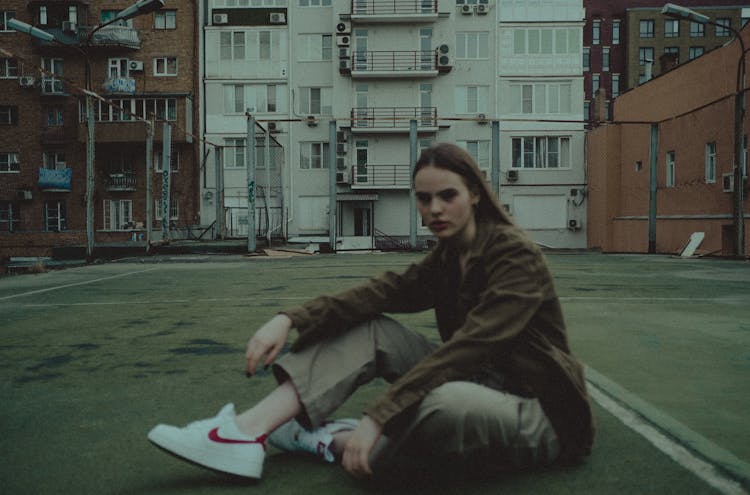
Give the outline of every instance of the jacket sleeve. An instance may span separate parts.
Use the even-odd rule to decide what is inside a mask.
[[[298,350],[317,340],[346,330],[355,324],[365,321],[383,313],[404,313],[421,311],[432,307],[434,299],[431,282],[436,275],[436,267],[437,253],[433,252],[420,262],[413,264],[402,274],[387,272],[363,284],[334,295],[326,295],[315,298],[298,307],[285,311],[299,332],[299,337],[291,349]]]
[[[514,338],[525,330],[542,304],[544,297],[543,285],[550,279],[542,257],[535,248],[522,241],[495,245],[484,258],[487,283],[477,303],[468,314],[464,323],[449,340],[400,378],[380,397],[367,408],[366,414],[382,425],[406,409],[419,403],[430,391],[447,382],[469,378],[476,373],[488,362],[502,360],[512,347]]]

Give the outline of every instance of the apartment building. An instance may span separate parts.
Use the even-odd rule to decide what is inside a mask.
[[[583,146],[581,40],[584,15],[579,1],[567,0],[550,7],[517,0],[423,0],[419,2],[367,0],[205,0],[202,23],[203,108],[201,117],[206,165],[201,184],[201,223],[208,224],[219,218],[229,236],[246,235],[248,195],[245,152],[248,113],[259,121],[255,142],[260,190],[255,212],[259,236],[283,232],[291,238],[317,239],[330,234],[330,207],[336,212],[336,237],[341,240],[340,248],[368,248],[412,235],[409,191],[410,121],[417,122],[416,147],[422,149],[437,141],[451,141],[465,147],[491,179],[492,158],[499,163],[500,174],[495,184],[506,207],[539,242],[559,247],[585,247]],[[329,161],[336,162],[335,204],[331,204]],[[330,147],[331,121],[335,121],[336,148]],[[417,237],[429,237],[428,228],[417,224]],[[491,156],[493,138],[500,145],[498,157]]]
[[[31,2],[20,0],[5,0],[0,8],[0,137],[0,254],[7,256],[49,256],[64,248],[82,250],[88,243],[87,226],[95,249],[112,244],[146,245],[147,210],[152,210],[153,240],[161,239],[162,221],[168,222],[167,237],[184,236],[198,220],[199,161],[194,133],[197,56],[196,5],[193,1],[168,2],[163,9],[105,25],[121,11],[135,3],[127,0]],[[54,41],[44,41],[10,29],[7,21],[14,18],[53,35]],[[90,141],[84,89],[93,92],[94,134]],[[150,178],[147,174],[147,120],[154,120]],[[87,223],[87,178],[90,174],[93,182],[91,208],[93,216]],[[170,124],[171,145],[168,154],[163,153],[164,123]],[[162,190],[169,192],[168,220],[162,213]],[[147,177],[152,185],[151,198],[147,200]],[[91,160],[91,173],[87,173],[87,160]]]
[[[602,111],[602,118],[611,117],[611,101],[625,91],[635,87],[647,77],[647,60],[652,60],[649,70],[652,77],[662,73],[676,64],[690,60],[727,42],[732,36],[721,29],[717,32],[714,26],[703,27],[694,23],[666,18],[661,15],[660,10],[666,2],[662,0],[584,0],[583,4],[586,12],[586,25],[583,36],[584,110],[587,120],[595,118],[592,112],[595,92],[601,88],[605,96],[605,107]],[[747,6],[736,0],[682,0],[675,3],[698,11],[736,28],[743,25],[748,15]]]

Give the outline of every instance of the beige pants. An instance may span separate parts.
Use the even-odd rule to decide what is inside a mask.
[[[398,458],[418,459],[427,465],[440,460],[468,462],[491,459],[508,467],[523,467],[553,462],[559,452],[557,436],[537,399],[516,396],[493,387],[493,377],[480,378],[477,383],[470,381],[448,382],[430,392],[415,410],[407,412],[392,421],[372,455],[373,469],[384,468]],[[390,318],[381,317],[356,326],[346,332],[308,347],[298,352],[287,354],[274,365],[274,374],[279,382],[290,380],[295,386],[304,410],[298,420],[308,428],[320,426],[359,387],[378,377],[392,382],[433,351],[436,345]]]

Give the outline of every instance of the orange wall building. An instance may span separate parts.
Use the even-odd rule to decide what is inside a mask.
[[[692,232],[705,232],[705,238],[697,253],[729,256],[735,252],[734,182],[731,177],[734,165],[734,107],[738,64],[741,53],[740,43],[734,41],[659,76],[619,96],[614,102],[614,120],[600,125],[588,134],[587,149],[589,210],[588,215],[588,246],[608,252],[638,252],[677,253],[684,247]],[[653,137],[657,140],[656,151],[655,237],[650,246],[649,229],[651,151]],[[744,120],[744,151],[743,164],[745,168],[744,227],[747,232],[750,209],[747,184],[746,147],[749,120],[746,113]],[[742,36],[746,46],[750,46],[750,29],[743,29]],[[746,232],[744,244],[746,254],[750,247]]]

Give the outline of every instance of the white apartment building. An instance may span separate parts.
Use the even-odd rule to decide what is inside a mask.
[[[258,149],[256,226],[289,237],[321,238],[329,235],[329,153],[336,154],[336,238],[342,241],[338,248],[372,247],[379,240],[408,239],[412,229],[409,194],[410,120],[417,120],[417,145],[420,149],[441,141],[455,142],[468,149],[491,180],[493,131],[499,144],[499,188],[502,202],[539,243],[560,248],[585,247],[583,135],[583,98],[581,36],[584,15],[580,0],[205,0],[202,10],[202,127],[204,136],[201,223],[207,224],[224,214],[227,235],[246,236],[248,185],[243,147],[247,136],[247,109],[264,129],[272,126],[271,169],[265,169],[263,146]],[[337,147],[329,149],[330,121],[336,120]],[[430,232],[417,221],[417,236],[428,237]]]

